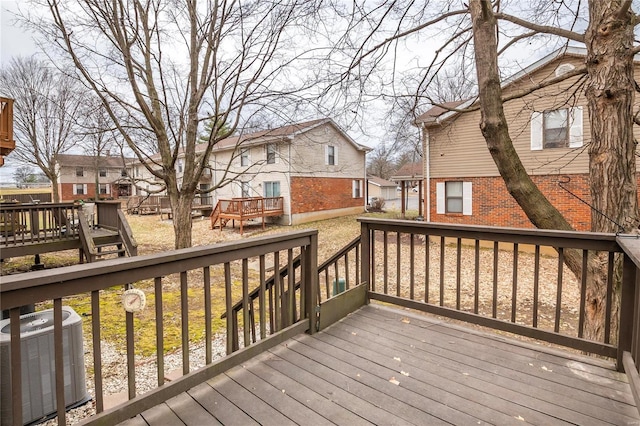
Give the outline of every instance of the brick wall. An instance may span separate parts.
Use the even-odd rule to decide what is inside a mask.
[[[297,214],[352,207],[364,206],[364,181],[362,185],[361,198],[352,198],[352,181],[355,179],[345,178],[300,177],[292,177],[291,182],[291,202],[292,214]]]
[[[508,192],[504,182],[501,177],[485,177],[481,178],[468,178],[460,179],[466,182],[472,182],[473,211],[471,216],[465,216],[461,214],[436,214],[436,183],[458,179],[431,179],[431,221],[437,222],[484,225],[510,227],[533,228],[532,224],[518,205]],[[550,201],[565,217],[576,230],[585,231],[590,230],[591,211],[589,207],[560,187],[557,182],[564,176],[532,176],[532,179]],[[562,185],[573,193],[587,202],[591,203],[587,174],[575,175],[570,175],[571,181]]]
[[[60,202],[71,202],[77,200],[86,200],[95,199],[95,184],[87,184],[87,194],[81,194],[83,195],[73,193],[73,188],[75,184],[66,183],[59,184],[60,194]],[[114,197],[114,191],[116,188],[112,185],[110,189],[112,194],[101,194],[100,197],[104,199]]]

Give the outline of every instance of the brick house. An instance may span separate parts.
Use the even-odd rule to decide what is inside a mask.
[[[366,173],[366,154],[370,149],[355,142],[331,119],[326,118],[293,124],[271,129],[231,136],[219,142],[214,148],[209,160],[210,169],[202,177],[199,184],[200,190],[206,191],[222,180],[227,181],[223,186],[212,192],[206,203],[216,204],[217,200],[246,197],[283,197],[285,215],[274,219],[283,224],[294,224],[363,212],[366,205],[365,191]],[[152,180],[148,171],[138,164],[135,168],[136,178]],[[143,190],[134,189],[135,195],[157,190],[158,186],[151,185]],[[179,179],[184,166],[183,159],[179,157],[176,164]]]
[[[432,108],[417,118],[415,124],[422,129],[424,179],[426,190],[424,201],[426,221],[516,227],[534,227],[509,193],[488,150],[479,127],[480,111],[459,113],[450,109],[463,109],[473,105],[474,100],[449,103]],[[504,109],[514,147],[530,176],[549,200],[565,217],[576,230],[590,230],[590,208],[576,197],[591,203],[588,177],[590,127],[587,109],[587,102],[580,84],[580,77],[576,76],[505,103]],[[584,64],[586,49],[567,47],[550,54],[503,82],[503,96],[509,96],[525,91],[533,85],[547,81]],[[640,137],[640,132],[635,128],[636,137]],[[636,66],[636,78],[640,75]]]
[[[132,186],[128,178],[125,163],[131,162],[131,159],[124,159],[119,156],[95,156],[64,154],[59,154],[56,158],[56,168],[59,177],[58,186],[61,202],[67,202],[77,200],[95,199],[97,193],[100,198],[105,199],[131,195]]]

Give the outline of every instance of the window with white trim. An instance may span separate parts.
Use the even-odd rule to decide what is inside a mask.
[[[361,198],[362,196],[362,180],[353,180],[352,183],[352,197],[355,198]]]
[[[531,150],[538,150],[560,148],[577,148],[583,146],[583,111],[581,106],[578,107],[550,110],[542,112],[533,112],[531,118]]]
[[[338,165],[338,150],[337,146],[331,145],[326,145],[325,148],[325,165]]]
[[[110,192],[110,185],[108,184],[99,184],[99,194],[104,195],[108,195]]]
[[[120,173],[120,176],[123,177],[127,177],[127,170],[123,168]]]
[[[251,190],[250,183],[248,182],[241,182],[241,196],[242,198],[246,198],[250,197]]]
[[[177,169],[178,173],[182,173],[183,171],[183,161],[180,159],[177,164]]]
[[[87,193],[87,184],[74,184],[73,187],[73,194],[76,195],[86,195]]]
[[[277,144],[273,143],[268,143],[270,144],[266,144],[266,160],[267,164],[273,164],[277,163]]]
[[[455,214],[472,215],[472,182],[459,181],[436,182],[436,210],[437,214]]]
[[[268,181],[263,183],[263,189],[264,197],[279,197],[281,193],[280,192],[280,182],[278,181]]]
[[[102,177],[107,177],[107,169],[105,168],[100,168],[99,171],[99,176]]]
[[[78,177],[82,177],[84,176],[84,172],[83,167],[76,167],[76,176]]]
[[[242,148],[240,154],[240,162],[242,167],[246,167],[250,165],[249,149],[247,148]]]

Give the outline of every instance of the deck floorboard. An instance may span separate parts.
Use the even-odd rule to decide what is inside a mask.
[[[625,375],[616,372],[609,361],[590,359],[577,354],[535,345],[378,305],[372,304],[361,309],[316,335],[300,335],[202,384],[143,413],[127,423],[131,425],[202,424],[224,424],[233,425],[260,424],[282,426],[290,424],[316,425],[329,424],[349,425],[384,424],[402,425],[473,424],[532,424],[549,425],[580,424],[599,425],[640,424],[640,419]]]

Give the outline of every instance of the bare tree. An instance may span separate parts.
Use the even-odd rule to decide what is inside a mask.
[[[0,89],[3,95],[15,99],[14,108],[14,129],[16,137],[16,147],[13,154],[20,162],[38,167],[52,183],[54,203],[61,199],[58,191],[58,175],[55,164],[56,155],[66,152],[79,140],[75,132],[78,125],[78,119],[82,113],[83,97],[76,79],[60,72],[45,62],[34,57],[26,58],[14,58],[6,67],[0,69]]]
[[[32,167],[27,165],[23,165],[16,168],[16,169],[13,175],[15,182],[18,184],[19,188],[21,184],[35,183],[37,180],[37,176],[36,176]]]
[[[476,69],[479,99],[470,109],[480,109],[482,116],[480,126],[490,152],[509,191],[535,226],[542,228],[572,229],[564,217],[545,197],[528,176],[513,146],[502,105],[515,97],[521,97],[543,87],[538,85],[527,91],[506,97],[502,96],[501,85],[504,75],[512,73],[518,62],[504,59],[525,45],[529,51],[540,46],[559,46],[570,43],[584,43],[587,51],[585,66],[555,79],[551,83],[582,74],[586,76],[585,92],[591,124],[591,142],[589,146],[589,163],[592,209],[591,226],[594,232],[631,232],[637,228],[639,219],[635,163],[636,152],[633,134],[635,83],[633,73],[633,57],[640,49],[634,40],[634,30],[640,19],[634,12],[630,0],[551,1],[541,0],[526,3],[479,0],[471,0],[466,4],[442,0],[437,8],[433,2],[428,6],[409,1],[397,0],[371,6],[355,3],[349,29],[365,28],[369,36],[345,37],[342,44],[352,52],[352,61],[343,75],[371,76],[389,54],[397,53],[396,47],[402,42],[419,41],[440,34],[438,45],[431,60],[423,66],[417,67],[413,95],[416,106],[425,102],[438,105],[439,98],[427,90],[451,65],[467,76]],[[590,260],[590,276],[587,294],[587,337],[602,339],[606,298],[606,279],[601,260],[594,256]],[[579,276],[584,272],[575,253],[565,255],[566,264]],[[386,90],[400,93],[397,77]]]
[[[279,0],[251,2],[144,0],[85,1],[69,0],[32,0],[32,4],[46,8],[50,12],[47,19],[25,18],[50,40],[56,40],[65,57],[70,60],[88,88],[99,98],[121,136],[147,171],[164,183],[173,211],[176,248],[190,247],[191,243],[191,205],[202,173],[208,166],[209,157],[214,147],[225,135],[236,130],[248,105],[258,109],[274,99],[288,96],[305,84],[300,73],[289,74],[297,50],[292,42],[293,28],[315,12],[314,3],[294,0]],[[195,150],[204,123],[211,123],[204,149]],[[179,178],[176,169],[178,156],[184,157],[184,169]],[[159,153],[159,161],[151,157],[153,153]]]

